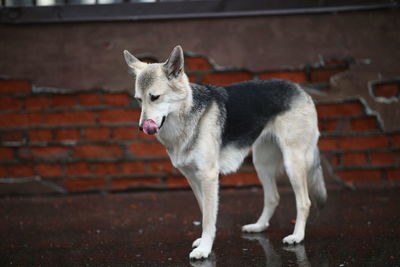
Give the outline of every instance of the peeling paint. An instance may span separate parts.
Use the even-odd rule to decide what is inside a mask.
[[[359,97],[359,99],[362,104],[367,115],[373,116],[376,117],[377,121],[379,126],[382,131],[385,131],[384,125],[384,121],[381,116],[380,113],[370,108],[370,107],[365,99],[361,97]]]
[[[399,100],[400,96],[399,94],[395,96],[387,97],[380,96],[376,96],[375,91],[375,87],[378,85],[390,83],[400,83],[400,77],[396,77],[396,78],[389,80],[381,80],[383,79],[369,81],[367,87],[368,85],[368,91],[370,96],[376,101],[380,103],[389,104],[400,101]]]

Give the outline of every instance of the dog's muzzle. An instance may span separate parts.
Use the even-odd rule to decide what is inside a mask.
[[[164,123],[166,118],[166,116],[163,116],[162,121],[159,127],[152,119],[148,119],[143,122],[143,125],[139,125],[139,130],[144,132],[145,134],[152,135],[156,134],[160,130]]]

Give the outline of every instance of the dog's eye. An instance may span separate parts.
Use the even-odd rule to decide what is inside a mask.
[[[157,101],[155,100],[159,99],[160,95],[150,95],[150,100],[153,101]]]

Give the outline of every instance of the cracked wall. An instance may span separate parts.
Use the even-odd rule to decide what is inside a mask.
[[[31,193],[104,192],[143,188],[178,188],[187,187],[185,180],[170,164],[162,147],[153,139],[143,135],[137,131],[138,108],[131,99],[132,81],[128,74],[122,55],[122,50],[127,49],[144,60],[154,62],[165,59],[174,45],[181,44],[186,51],[186,70],[192,82],[222,84],[252,79],[282,78],[301,83],[318,103],[319,124],[322,135],[320,142],[327,176],[351,184],[396,185],[400,179],[399,139],[400,133],[399,83],[400,57],[400,18],[398,9],[375,11],[330,14],[168,21],[99,23],[77,23],[34,25],[0,25],[1,40],[0,83],[0,193]],[[245,164],[238,174],[221,177],[221,186],[245,186],[259,184],[253,168]]]
[[[139,108],[130,93],[122,91],[90,90],[70,90],[33,86],[28,81],[14,80],[0,80],[0,193],[11,194],[86,192],[90,191],[105,192],[147,188],[156,189],[187,188],[188,184],[179,171],[172,167],[164,148],[153,137],[145,135],[138,131]],[[202,56],[191,54],[186,56],[186,71],[191,81],[221,85],[252,79],[263,79],[280,78],[299,82],[316,99],[321,136],[319,146],[322,153],[326,179],[330,185],[333,180],[342,181],[349,185],[372,184],[396,185],[400,179],[400,131],[386,131],[378,113],[372,109],[364,98],[351,96],[335,99],[328,97],[332,92],[331,82],[351,68],[351,64],[344,60],[329,61],[300,69],[254,72],[242,68],[222,67]],[[259,184],[256,174],[248,159],[238,173],[221,177],[220,183],[222,187],[231,187],[250,186]],[[148,57],[141,60],[155,61],[155,57]]]

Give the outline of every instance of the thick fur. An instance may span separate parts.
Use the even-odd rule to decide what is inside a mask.
[[[284,167],[294,190],[297,210],[297,217],[294,232],[283,239],[283,243],[294,244],[301,242],[304,238],[305,227],[311,203],[310,198],[315,201],[318,207],[323,206],[327,196],[321,169],[317,144],[319,136],[316,110],[312,99],[296,84],[283,80],[251,81],[225,86],[205,86],[189,83],[183,68],[184,62],[182,48],[177,46],[164,64],[148,64],[141,62],[125,50],[125,58],[130,70],[136,77],[135,97],[141,102],[142,111],[139,123],[141,127],[150,120],[158,126],[157,138],[165,146],[173,165],[181,170],[191,186],[203,215],[202,224],[203,229],[201,237],[194,241],[190,258],[195,259],[206,258],[210,254],[215,236],[218,200],[218,178],[220,173],[225,174],[236,171],[252,148],[254,164],[264,190],[264,208],[260,217],[255,223],[243,226],[242,230],[246,232],[260,232],[268,228],[270,219],[279,201],[279,197],[275,177],[280,168]]]

